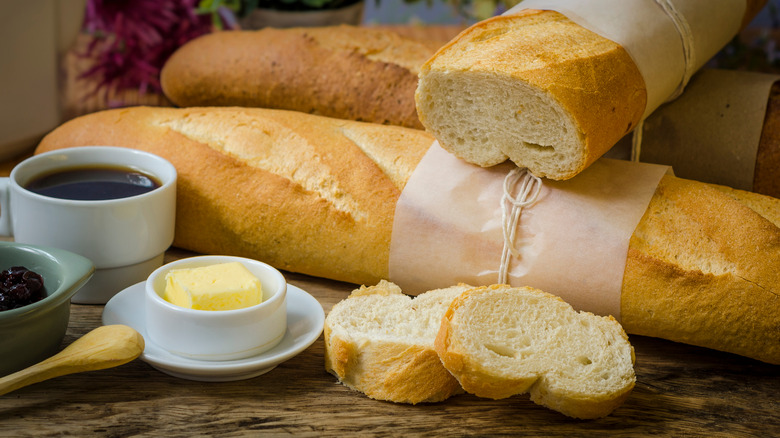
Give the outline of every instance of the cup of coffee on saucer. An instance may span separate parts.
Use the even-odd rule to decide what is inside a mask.
[[[60,248],[82,255],[94,263],[96,270],[89,282],[72,298],[73,302],[87,304],[105,304],[112,296],[129,286],[145,280],[151,272],[162,265],[164,253],[172,244],[174,235],[177,172],[171,163],[156,155],[133,149],[108,146],[87,146],[53,151],[33,156],[16,165],[8,178],[0,178],[0,235],[11,236],[18,242]]]

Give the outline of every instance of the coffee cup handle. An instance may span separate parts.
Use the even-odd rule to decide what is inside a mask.
[[[5,177],[0,177],[0,236],[11,236],[13,235],[11,227],[10,198],[9,183],[11,178]]]

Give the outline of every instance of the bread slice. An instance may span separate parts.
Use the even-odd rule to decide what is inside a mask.
[[[586,312],[577,312],[568,304],[556,296],[528,287],[520,288],[503,285],[495,285],[469,290],[454,300],[445,315],[434,345],[444,365],[458,380],[465,390],[478,396],[498,399],[528,392],[532,401],[575,418],[590,419],[608,415],[626,399],[635,384],[634,352],[622,327],[614,318],[597,316]]]
[[[439,328],[442,316],[454,298],[472,286],[462,285],[430,291],[413,298],[402,293],[397,285],[383,280],[375,286],[361,288],[352,292],[348,298],[336,304],[326,318],[324,329],[325,355],[325,368],[345,385],[374,399],[403,403],[438,402],[463,391],[457,381],[443,366],[434,349],[433,343]]]

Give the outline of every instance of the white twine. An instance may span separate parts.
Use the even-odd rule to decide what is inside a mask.
[[[688,22],[683,15],[676,8],[671,0],[655,0],[657,3],[672,21],[681,39],[684,62],[684,69],[682,77],[677,87],[672,94],[668,97],[667,102],[674,100],[681,95],[695,72],[696,62],[693,33]],[[637,124],[632,133],[631,161],[639,162],[641,158],[641,149],[644,119]]]
[[[654,0],[658,4],[672,21],[681,39],[684,61],[684,69],[683,76],[680,81],[677,88],[667,100],[672,100],[681,95],[695,71],[696,62],[695,55],[693,34],[689,24],[681,12],[677,10],[672,0]]]
[[[519,252],[515,245],[516,233],[521,213],[523,208],[535,202],[541,190],[542,182],[540,178],[533,175],[524,168],[513,168],[504,179],[504,193],[501,200],[502,208],[503,247],[498,277],[498,284],[508,284],[508,270],[512,256],[519,257]],[[516,191],[518,192],[517,198],[511,194]]]
[[[643,138],[644,120],[640,120],[640,121],[634,129],[632,133],[631,152],[630,161],[639,162],[641,157],[641,146]]]

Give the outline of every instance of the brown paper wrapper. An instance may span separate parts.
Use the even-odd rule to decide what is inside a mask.
[[[698,70],[735,36],[743,24],[747,4],[746,0],[677,0],[669,2],[650,1],[602,0],[524,0],[505,14],[512,14],[524,9],[544,9],[558,11],[579,25],[621,45],[630,55],[644,78],[648,99],[643,118],[648,116],[666,101],[680,94],[694,72]]]
[[[515,286],[532,286],[560,296],[576,309],[619,318],[621,291],[629,240],[646,209],[667,167],[614,160],[601,159],[575,178],[565,181],[544,180],[537,201],[522,210],[515,243],[520,255],[511,259],[509,266],[509,283]],[[511,162],[485,169],[455,158],[434,143],[409,180],[397,204],[390,249],[389,278],[408,293],[415,294],[461,282],[477,286],[497,283],[503,246],[502,203],[505,176],[515,167]]]
[[[695,76],[681,97],[660,107],[633,133],[623,138],[606,156],[615,158],[630,159],[671,166],[679,177],[780,197],[780,125],[780,113],[773,108],[772,90],[780,83],[780,75],[728,70],[704,69]]]

